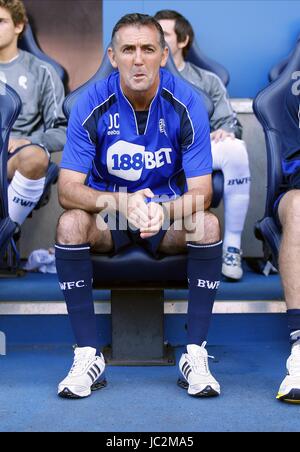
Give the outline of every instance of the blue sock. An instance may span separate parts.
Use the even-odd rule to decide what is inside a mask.
[[[189,290],[188,323],[188,344],[202,345],[203,342],[207,340],[208,333],[212,316],[212,312],[217,290],[220,284],[222,264],[222,242],[210,245],[198,245],[188,244],[188,268]]]
[[[296,342],[300,339],[300,309],[292,309],[287,311],[288,317],[288,325],[290,332],[290,339],[292,344]]]
[[[75,245],[65,245],[55,244],[56,258],[56,264],[59,282],[64,295],[67,306],[69,316],[76,341],[77,347],[92,347],[98,350],[100,341],[93,301],[92,284],[93,273],[90,255],[90,248],[89,244]]]

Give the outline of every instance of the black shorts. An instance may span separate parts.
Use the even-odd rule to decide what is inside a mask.
[[[107,215],[104,220],[108,225],[111,231],[114,248],[112,255],[118,254],[121,251],[133,246],[138,246],[144,249],[152,256],[157,259],[161,257],[159,250],[160,245],[163,240],[166,233],[167,229],[163,228],[154,236],[147,239],[142,239],[140,236],[140,231],[131,229],[126,220],[118,211],[115,217],[110,216],[110,220]]]

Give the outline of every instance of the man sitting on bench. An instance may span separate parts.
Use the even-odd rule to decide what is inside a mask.
[[[77,345],[74,363],[67,378],[59,384],[58,395],[67,398],[81,398],[89,396],[92,390],[103,387],[105,361],[99,350],[99,336],[92,296],[92,270],[90,250],[101,253],[117,253],[135,244],[142,246],[153,256],[188,253],[189,300],[187,349],[180,361],[180,370],[189,394],[196,397],[216,396],[220,394],[220,386],[209,371],[206,343],[214,302],[221,275],[222,257],[219,220],[208,211],[212,195],[212,162],[208,116],[200,96],[183,81],[161,68],[167,63],[168,51],[161,26],[149,15],[131,14],[122,18],[114,27],[109,55],[112,66],[118,70],[106,79],[91,85],[73,108],[68,127],[67,142],[63,155],[59,185],[60,204],[67,210],[60,218],[57,230],[56,259],[59,281],[64,294]]]
[[[21,0],[0,0],[0,79],[12,87],[20,96],[22,103],[22,110],[12,129],[9,144],[8,178],[10,182],[8,189],[9,214],[12,220],[19,225],[23,224],[25,220],[35,207],[43,194],[45,183],[45,178],[49,163],[49,152],[62,150],[65,143],[66,131],[66,120],[63,115],[62,108],[64,97],[64,86],[52,66],[40,60],[29,53],[18,49],[18,39],[28,22],[24,5]]]

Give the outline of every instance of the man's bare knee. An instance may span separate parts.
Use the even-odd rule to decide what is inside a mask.
[[[41,178],[46,175],[49,163],[49,157],[43,149],[38,146],[28,146],[21,151],[17,156],[17,168],[20,173],[25,177],[29,179],[36,180]]]
[[[61,244],[68,245],[75,245],[89,242],[89,233],[93,219],[92,215],[89,214],[81,210],[71,210],[62,214],[58,222],[57,230],[57,234],[56,241]]]
[[[287,193],[282,200],[279,207],[279,214],[281,222],[284,228],[295,228],[299,231],[300,223],[300,190],[294,190]]]
[[[193,222],[196,226],[195,233],[189,234],[188,241],[193,242],[197,244],[209,244],[218,242],[221,238],[220,228],[220,224],[218,219],[215,215],[210,212],[198,212],[193,214]]]
[[[112,236],[111,232],[107,224],[104,220],[101,215],[97,215],[95,226],[91,235],[92,241],[91,239],[92,251],[96,253],[108,253],[112,251],[114,247]]]
[[[160,246],[159,251],[164,254],[171,254],[169,255],[184,253],[187,251],[187,242],[191,242],[197,244],[208,244],[220,241],[220,225],[217,217],[209,212],[201,212],[192,215],[189,221],[185,222],[185,227],[182,229],[182,221],[176,221],[167,232]]]

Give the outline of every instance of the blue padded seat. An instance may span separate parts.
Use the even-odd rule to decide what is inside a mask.
[[[225,86],[229,85],[230,77],[229,73],[224,66],[210,58],[205,55],[195,39],[188,53],[186,60],[190,62],[203,69],[207,70],[216,74],[222,81]]]
[[[94,277],[94,285],[98,288],[108,288],[132,286],[132,285],[144,287],[148,284],[151,288],[155,287],[164,288],[187,288],[187,262],[185,254],[170,256],[164,256],[160,259],[156,259],[149,255],[145,250],[137,246],[133,247],[125,250],[114,256],[104,255],[93,255]]]
[[[16,228],[15,222],[14,224],[9,217],[8,212],[7,185],[7,165],[8,143],[10,131],[20,112],[21,111],[22,103],[17,93],[10,87],[0,81],[0,125],[1,129],[0,144],[0,257],[3,255],[9,242]]]
[[[274,204],[280,194],[280,190],[284,182],[282,168],[282,157],[281,150],[282,146],[281,137],[284,132],[283,128],[284,124],[282,120],[283,106],[285,102],[287,90],[291,89],[292,77],[293,72],[300,71],[300,39],[297,44],[291,56],[287,65],[277,80],[259,93],[254,101],[254,111],[257,118],[263,127],[265,136],[267,153],[268,171],[267,197],[264,218],[256,224],[255,231],[257,238],[264,241],[266,257],[271,257],[276,267],[278,263],[279,249],[281,241],[281,232],[275,221],[273,212]]]
[[[54,67],[60,78],[66,87],[67,78],[67,74],[64,68],[56,61],[43,52],[38,45],[35,38],[30,24],[28,24],[23,34],[19,40],[18,45],[19,48],[32,54],[41,60],[46,62],[50,64]]]
[[[294,49],[293,49],[286,58],[285,58],[273,67],[270,71],[268,76],[270,82],[273,82],[278,79],[281,74],[283,71],[287,66],[290,60],[294,53]],[[297,40],[296,45],[297,47],[299,40],[300,42],[300,34]]]

